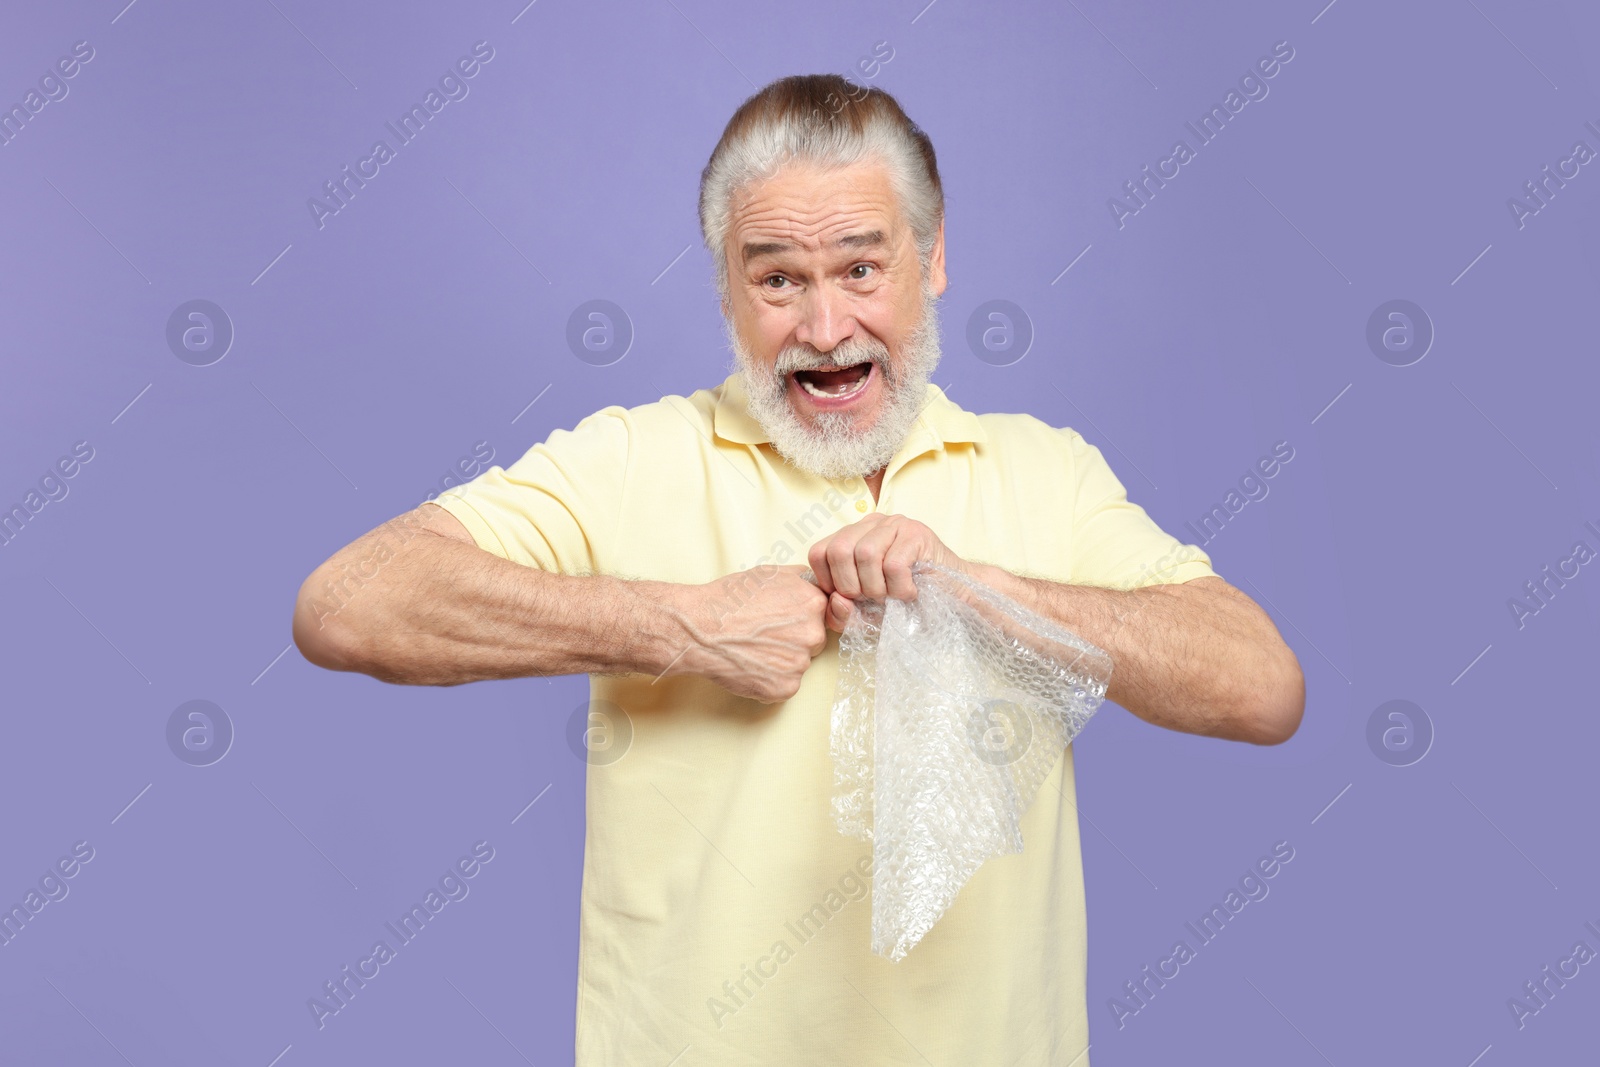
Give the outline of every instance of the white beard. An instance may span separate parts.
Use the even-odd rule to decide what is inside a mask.
[[[936,295],[927,283],[923,283],[921,319],[906,339],[898,359],[891,361],[886,345],[864,334],[842,341],[830,353],[820,355],[805,344],[782,349],[772,369],[759,369],[728,318],[723,324],[748,396],[748,411],[770,438],[775,449],[794,467],[832,482],[867,476],[885,468],[901,447],[926,402],[927,384],[941,357]],[[857,430],[855,413],[819,412],[807,419],[799,416],[788,396],[788,375],[795,370],[848,365],[871,361],[884,380],[877,414],[869,427]]]

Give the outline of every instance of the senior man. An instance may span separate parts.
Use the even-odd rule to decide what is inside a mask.
[[[769,84],[735,112],[701,177],[700,213],[737,369],[719,385],[628,409],[612,405],[345,547],[308,577],[295,607],[295,640],[311,662],[399,683],[449,685],[478,679],[589,673],[594,714],[632,737],[623,757],[588,766],[576,1027],[577,1062],[584,1065],[815,1064],[1087,1064],[1086,929],[1071,745],[1022,821],[1025,851],[989,860],[906,959],[892,963],[869,952],[871,847],[842,835],[831,821],[830,709],[837,676],[837,634],[859,598],[915,597],[910,565],[928,559],[959,569],[1109,651],[1115,664],[1108,697],[1158,727],[1272,745],[1296,731],[1305,699],[1300,665],[1264,612],[1134,505],[1096,446],[1029,415],[966,412],[928,380],[940,356],[936,301],[946,286],[942,192],[931,142],[888,94],[831,76],[796,76]]]

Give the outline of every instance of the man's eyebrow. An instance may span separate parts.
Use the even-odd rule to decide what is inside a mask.
[[[835,247],[853,249],[882,246],[887,242],[884,231],[875,229],[870,231],[846,234],[835,240]],[[746,242],[742,249],[743,258],[746,262],[762,256],[773,255],[793,250],[794,246],[784,241],[768,241],[764,242]]]

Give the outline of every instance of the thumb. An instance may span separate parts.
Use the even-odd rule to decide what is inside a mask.
[[[836,592],[829,595],[828,606],[828,624],[830,629],[841,632],[853,613],[854,607],[850,599]]]

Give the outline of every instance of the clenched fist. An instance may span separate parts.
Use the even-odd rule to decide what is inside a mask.
[[[813,545],[807,556],[821,591],[827,595],[827,628],[841,632],[853,609],[853,599],[915,599],[916,591],[911,565],[923,559],[969,575],[973,568],[948,548],[924,523],[900,515],[871,514]]]
[[[827,597],[817,586],[803,577],[806,567],[769,565],[725,576],[714,582],[689,587],[679,615],[686,634],[684,649],[662,674],[692,674],[707,677],[737,695],[766,703],[778,703],[794,696],[810,663],[826,646],[827,632],[824,619]]]

